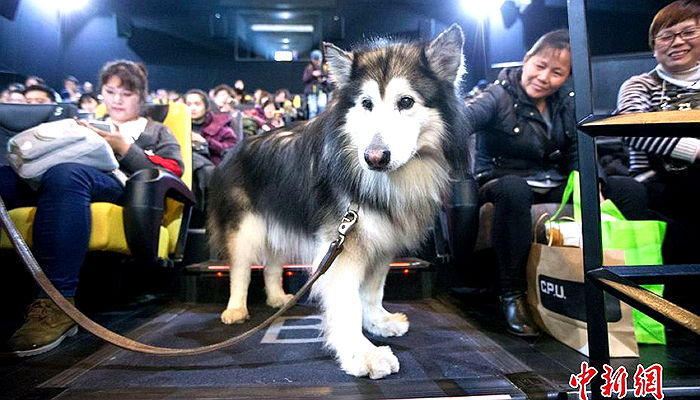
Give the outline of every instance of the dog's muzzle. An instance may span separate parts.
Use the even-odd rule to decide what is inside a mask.
[[[367,164],[371,170],[386,170],[391,160],[391,153],[385,146],[380,148],[369,148],[365,150],[364,154],[364,158]]]

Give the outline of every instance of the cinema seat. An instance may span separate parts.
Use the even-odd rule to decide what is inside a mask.
[[[91,204],[92,228],[89,245],[89,251],[113,252],[133,256],[138,262],[151,263],[171,263],[182,258],[191,208],[194,203],[194,197],[190,189],[192,177],[191,136],[191,123],[189,111],[184,104],[149,105],[144,110],[147,116],[168,126],[180,143],[185,167],[181,179],[159,169],[140,170],[127,181],[124,207],[109,203],[96,202]],[[43,122],[57,119],[58,111],[66,105],[28,105],[0,104],[0,133],[4,142],[12,135]],[[23,207],[8,211],[18,229],[31,247],[32,241],[32,227],[36,207]],[[0,249],[12,248],[5,233],[0,232]],[[59,114],[69,117],[76,113]],[[97,112],[104,114],[104,107]]]

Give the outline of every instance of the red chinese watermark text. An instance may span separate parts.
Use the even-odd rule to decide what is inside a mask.
[[[660,364],[656,363],[646,368],[641,365],[637,365],[636,370],[632,378],[633,390],[634,397],[643,397],[649,395],[653,396],[656,400],[660,400],[664,398],[662,383],[662,376],[663,368]],[[615,369],[605,363],[601,376],[603,383],[601,387],[601,393],[603,397],[616,397],[621,400],[627,394],[628,388],[628,379],[629,375],[625,367],[621,366]],[[581,373],[570,375],[569,384],[572,388],[578,389],[579,400],[588,400],[586,387],[599,372],[596,368],[589,366],[588,362],[581,362]]]

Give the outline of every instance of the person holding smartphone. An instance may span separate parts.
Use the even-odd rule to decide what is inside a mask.
[[[108,114],[109,130],[96,128],[84,121],[80,123],[98,133],[111,147],[119,163],[117,173],[104,172],[90,166],[69,161],[52,167],[43,174],[36,192],[9,167],[0,167],[0,195],[9,209],[24,206],[37,206],[33,227],[33,247],[38,261],[53,284],[71,303],[77,289],[79,273],[88,249],[91,229],[90,206],[91,202],[105,202],[121,204],[125,184],[119,177],[128,176],[142,169],[159,168],[181,177],[184,166],[179,144],[170,130],[162,124],[142,117],[141,112],[147,93],[147,73],[144,66],[131,61],[121,60],[106,64],[100,74],[100,86]],[[52,349],[77,331],[75,323],[42,292],[29,306],[25,322],[9,340],[8,347],[17,356],[37,355]]]

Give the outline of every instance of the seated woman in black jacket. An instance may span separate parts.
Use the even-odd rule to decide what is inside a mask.
[[[565,86],[571,72],[570,51],[568,31],[558,30],[543,35],[527,53],[522,67],[503,69],[497,81],[476,98],[468,107],[476,135],[475,176],[479,184],[479,203],[494,203],[493,245],[496,250],[499,267],[501,299],[509,332],[522,336],[537,336],[537,330],[530,317],[524,295],[526,286],[525,269],[532,237],[530,209],[533,203],[560,202],[568,175],[577,165],[576,129],[574,111],[573,92]],[[646,217],[646,205],[644,188],[634,180],[624,177],[611,177],[603,182],[602,193],[613,200],[628,219],[641,219]]]

